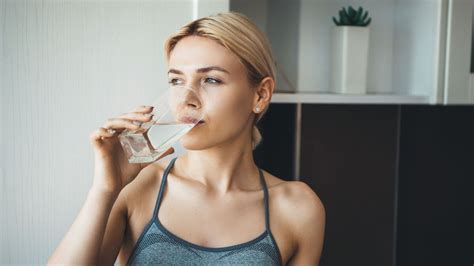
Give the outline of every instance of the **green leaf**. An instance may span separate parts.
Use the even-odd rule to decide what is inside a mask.
[[[349,18],[349,14],[345,8],[344,6],[343,8],[343,12],[345,17],[348,18]]]
[[[355,11],[352,7],[353,6],[349,6],[349,13],[348,14],[351,19],[354,15]]]
[[[361,21],[365,21],[368,15],[368,11],[366,11],[361,20]]]
[[[352,7],[354,6],[349,5],[346,7],[342,7],[339,11],[339,20],[336,19],[336,17],[332,17],[332,19],[337,26],[346,25],[362,26],[366,26],[370,24],[371,20],[371,19],[368,15],[368,11],[366,11],[361,7],[363,6],[359,6],[357,10]]]
[[[367,22],[362,25],[364,26],[368,26],[370,23],[371,22],[371,18],[369,18]]]
[[[348,19],[343,10],[342,10],[339,12],[340,16],[340,21],[341,25],[348,25]]]
[[[354,19],[354,24],[359,24],[362,20],[360,19],[362,12],[360,11],[360,7],[359,10],[356,15]]]

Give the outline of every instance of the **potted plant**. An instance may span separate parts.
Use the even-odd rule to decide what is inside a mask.
[[[369,44],[369,33],[370,29],[368,26],[371,21],[367,11],[360,7],[356,10],[350,5],[347,10],[344,6],[339,12],[339,21],[333,16],[333,20],[336,25],[333,29],[332,62],[332,68],[331,91],[336,93],[355,94],[364,94],[367,90],[367,68]]]

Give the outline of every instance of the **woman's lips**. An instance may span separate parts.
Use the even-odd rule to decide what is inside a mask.
[[[180,121],[184,123],[196,124],[200,124],[204,123],[204,120],[199,120],[195,118],[186,116],[181,118],[180,117]]]

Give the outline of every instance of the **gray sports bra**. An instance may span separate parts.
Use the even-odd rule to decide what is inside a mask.
[[[233,264],[244,265],[281,265],[281,256],[276,242],[270,230],[269,223],[268,191],[262,171],[259,169],[261,183],[263,187],[264,195],[265,221],[266,230],[258,237],[250,241],[243,243],[226,247],[213,248],[200,246],[189,242],[173,234],[164,227],[159,220],[158,213],[167,177],[177,158],[174,158],[165,170],[163,176],[160,188],[152,217],[139,238],[127,262],[127,265],[140,265],[144,264],[161,265],[225,265]]]

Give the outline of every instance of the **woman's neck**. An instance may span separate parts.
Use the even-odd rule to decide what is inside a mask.
[[[258,169],[254,161],[252,148],[250,144],[231,147],[218,146],[204,150],[189,150],[188,153],[180,157],[176,162],[177,167],[182,174],[186,177],[194,180],[200,183],[216,193],[222,195],[232,190],[241,190],[254,189],[261,186],[258,177]]]

